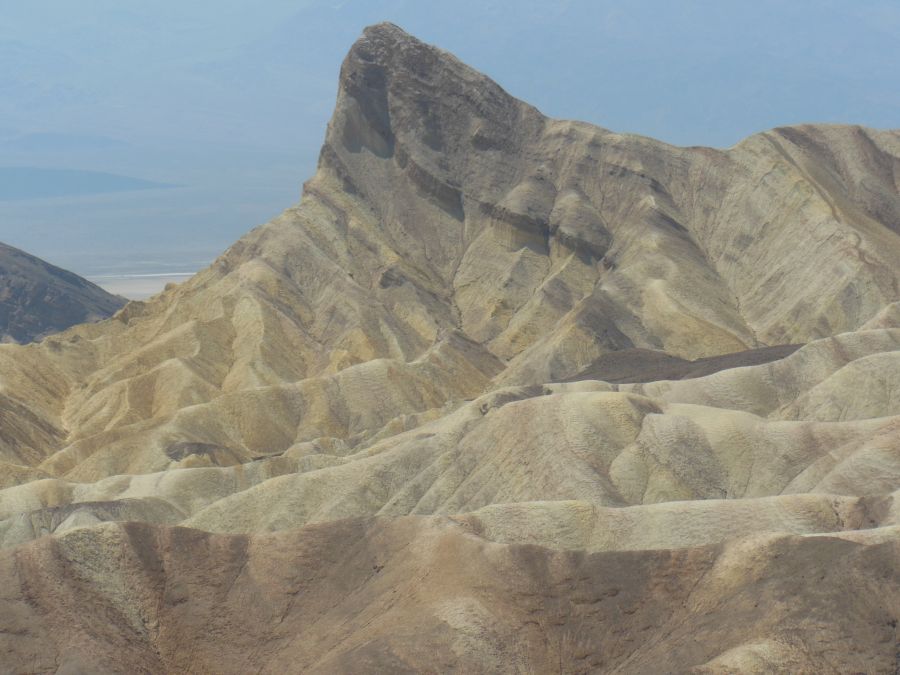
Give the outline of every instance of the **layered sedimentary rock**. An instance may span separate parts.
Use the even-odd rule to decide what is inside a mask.
[[[343,62],[338,98],[316,171],[298,205],[243,238],[198,276],[102,323],[79,326],[36,345],[0,347],[0,580],[0,651],[6,663],[38,670],[248,672],[484,671],[489,672],[892,672],[897,666],[900,535],[900,133],[841,126],[793,126],[756,135],[727,150],[677,147],[576,122],[550,120],[449,55],[386,24],[367,29]]]

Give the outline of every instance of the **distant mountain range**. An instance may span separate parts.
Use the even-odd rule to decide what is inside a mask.
[[[125,299],[108,293],[93,283],[75,274],[52,265],[13,247],[0,243],[0,341],[26,343],[65,329],[75,324],[99,320],[110,316],[125,304]]]
[[[0,200],[4,201],[98,194],[127,191],[172,188],[176,185],[157,182],[110,173],[83,170],[16,167],[0,167]]]

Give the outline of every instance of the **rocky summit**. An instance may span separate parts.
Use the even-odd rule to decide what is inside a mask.
[[[146,302],[132,302],[110,320],[77,326],[33,345],[0,348],[0,672],[87,673],[483,672],[504,673],[896,673],[900,657],[900,132],[832,125],[791,126],[757,134],[726,150],[671,145],[582,123],[549,119],[450,55],[383,23],[368,29],[347,54],[318,166],[298,204],[237,242],[206,270]]]

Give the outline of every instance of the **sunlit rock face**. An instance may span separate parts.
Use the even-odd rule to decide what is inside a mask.
[[[677,147],[576,122],[551,120],[447,54],[384,23],[367,29],[343,62],[338,98],[315,175],[305,185],[301,202],[240,240],[204,272],[146,302],[133,302],[109,321],[72,328],[37,345],[0,347],[0,652],[11,670],[106,672],[892,672],[896,665],[900,572],[900,133],[845,126],[793,126],[753,136],[729,150]]]

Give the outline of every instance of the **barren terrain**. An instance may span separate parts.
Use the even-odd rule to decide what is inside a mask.
[[[132,302],[106,322],[78,326],[31,346],[0,346],[0,672],[341,672],[896,673],[900,657],[900,133],[849,126],[790,126],[752,136],[728,150],[678,147],[577,122],[549,119],[453,57],[386,23],[369,28],[347,55],[316,174],[305,185],[301,202],[240,240],[207,269],[145,302]]]

